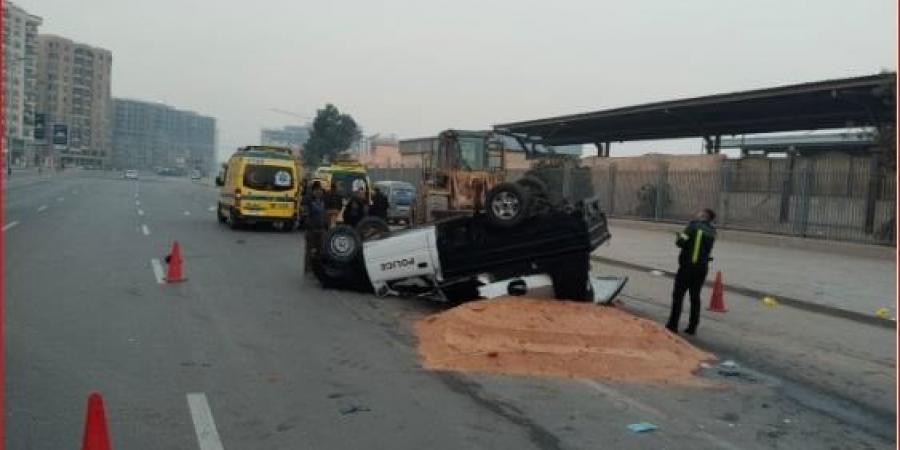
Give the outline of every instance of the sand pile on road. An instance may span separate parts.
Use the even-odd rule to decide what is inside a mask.
[[[511,374],[591,378],[617,381],[693,383],[693,374],[701,362],[714,359],[713,355],[702,351],[669,332],[661,325],[632,315],[616,308],[564,301],[507,297],[468,303],[423,319],[416,324],[420,355],[426,368]]]

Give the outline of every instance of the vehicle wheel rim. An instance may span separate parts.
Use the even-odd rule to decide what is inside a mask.
[[[517,196],[508,192],[501,192],[493,198],[491,206],[493,212],[496,217],[507,220],[512,218],[519,214],[520,204]]]
[[[341,255],[345,255],[350,253],[353,249],[353,243],[351,238],[347,236],[335,236],[332,240],[331,247],[335,254]]]

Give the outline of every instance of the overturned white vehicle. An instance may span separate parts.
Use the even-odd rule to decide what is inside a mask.
[[[542,289],[561,299],[607,302],[612,300],[626,283],[626,278],[590,277],[590,253],[610,238],[606,218],[596,199],[587,199],[565,208],[550,208],[510,226],[498,226],[485,214],[449,218],[428,225],[391,234],[382,220],[366,218],[355,228],[341,224],[328,232],[318,257],[314,262],[314,273],[324,287],[371,291],[378,295],[419,295],[445,301],[461,301],[505,295],[531,295]]]

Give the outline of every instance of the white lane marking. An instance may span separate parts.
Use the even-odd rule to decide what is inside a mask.
[[[590,379],[582,379],[581,381],[586,385],[592,388],[609,399],[625,406],[625,408],[631,408],[641,411],[644,416],[655,416],[668,422],[671,422],[672,417],[664,412],[613,389],[595,381]],[[719,448],[733,450],[737,450],[740,448],[707,432],[693,430],[694,432],[714,444]]]
[[[65,200],[64,197],[58,197],[57,200],[59,202],[63,202]]]
[[[157,283],[161,284],[165,284],[165,278],[163,269],[161,264],[159,260],[154,258],[155,259],[151,259],[151,263],[152,267]]]
[[[218,434],[214,420],[211,411],[204,393],[187,393],[187,400],[197,437],[200,450],[224,450],[221,440]]]
[[[6,231],[18,225],[20,223],[17,221],[12,221],[3,226],[2,231]]]
[[[142,233],[146,236],[150,235],[150,231],[146,224],[142,224],[141,227]]]
[[[139,209],[138,208],[137,213],[139,216],[143,216],[144,215],[144,211],[141,209]]]
[[[208,211],[212,212],[216,210],[216,207],[214,206],[210,206],[208,209]]]
[[[38,213],[40,213],[44,211],[48,208],[47,205],[41,205],[37,210]]]
[[[136,200],[135,203],[136,206],[140,206],[141,204],[142,203],[138,200]]]
[[[185,211],[184,214],[186,216],[190,216],[190,211]]]

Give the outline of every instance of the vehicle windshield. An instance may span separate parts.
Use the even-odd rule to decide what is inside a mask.
[[[342,197],[348,197],[355,191],[359,189],[364,189],[368,194],[368,187],[365,174],[350,172],[332,172],[332,186],[335,193]]]
[[[396,187],[392,189],[391,199],[391,203],[402,206],[406,206],[411,205],[413,201],[415,196],[415,192],[413,188],[409,187]]]
[[[256,165],[247,165],[244,171],[244,185],[250,189],[272,191],[284,191],[292,189],[294,185],[292,170],[286,167],[280,166]]]
[[[459,155],[460,167],[467,170],[480,170],[484,169],[485,160],[484,147],[484,140],[480,138],[459,138]]]

